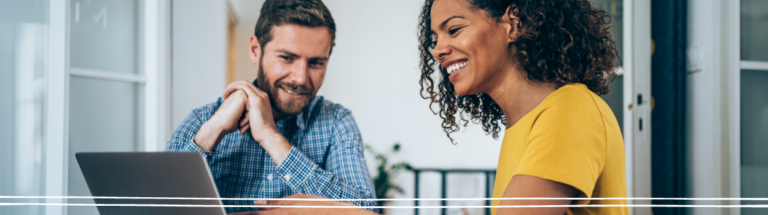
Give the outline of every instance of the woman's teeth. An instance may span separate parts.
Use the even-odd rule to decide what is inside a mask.
[[[462,63],[458,63],[451,66],[447,68],[447,72],[448,74],[452,74],[453,72],[462,68],[467,65],[468,61],[466,61]]]

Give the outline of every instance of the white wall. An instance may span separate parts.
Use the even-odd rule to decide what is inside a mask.
[[[214,101],[219,97],[225,88],[226,80],[226,30],[227,23],[226,2],[219,0],[178,0],[172,2],[172,82],[172,125],[174,129],[184,120],[193,109]]]
[[[418,81],[420,75],[416,33],[417,19],[422,2],[406,0],[388,1],[376,1],[326,0],[325,3],[331,11],[337,25],[337,33],[336,46],[331,57],[326,77],[319,94],[332,101],[341,104],[352,111],[361,130],[365,142],[381,150],[389,149],[396,142],[400,142],[404,148],[399,157],[406,158],[413,166],[420,167],[453,168],[495,168],[501,141],[485,135],[480,126],[471,124],[469,128],[453,135],[458,144],[452,145],[440,127],[441,119],[431,113],[428,107],[429,101],[420,98]],[[252,34],[255,23],[253,20],[241,20],[237,27],[236,68],[236,80],[252,80],[256,77],[257,67],[251,63],[248,57],[248,39]],[[376,10],[360,10],[360,8],[376,8]],[[258,15],[258,8],[251,10]]]
[[[401,156],[416,167],[461,168],[496,168],[500,142],[483,133],[480,126],[471,126],[453,135],[459,144],[452,145],[441,128],[441,119],[428,109],[429,102],[419,96],[420,87],[418,81],[420,76],[417,31],[417,23],[422,1],[404,0],[393,1],[325,1],[332,13],[337,24],[337,45],[331,58],[324,85],[319,94],[352,110],[366,142],[382,150],[387,148],[395,142],[400,142],[403,147]],[[371,10],[361,10],[361,8],[371,8]]]
[[[328,0],[324,1],[331,11],[337,25],[336,47],[331,58],[325,81],[319,93],[328,99],[343,105],[353,112],[363,136],[364,142],[381,151],[389,150],[394,142],[401,143],[402,151],[393,157],[394,161],[407,161],[417,168],[431,167],[438,168],[474,168],[495,169],[499,155],[500,141],[485,135],[479,125],[473,125],[453,135],[458,144],[453,146],[441,128],[441,119],[428,109],[429,102],[421,98],[419,93],[420,87],[418,82],[420,75],[417,33],[418,17],[423,1],[405,0],[381,1],[336,1]],[[449,179],[449,197],[483,197],[483,180],[472,176],[464,175]],[[424,174],[421,192],[422,197],[439,197],[440,181],[438,175]],[[413,197],[412,174],[404,174],[396,180],[405,188],[407,193],[403,197]],[[396,214],[407,214],[412,210],[396,210]],[[439,205],[439,202],[422,202],[421,205]],[[412,202],[398,202],[394,205],[412,205]],[[369,156],[369,166],[375,165],[373,158]],[[423,212],[438,213],[438,209]],[[454,184],[450,180],[463,182]],[[467,202],[459,204],[481,204]],[[470,188],[465,193],[462,188]]]
[[[389,151],[395,142],[401,143],[402,148],[400,153],[390,156],[391,162],[407,161],[417,168],[471,168],[496,169],[501,141],[485,135],[480,126],[473,124],[452,135],[458,144],[453,146],[441,129],[441,119],[428,109],[429,102],[420,98],[418,81],[420,77],[417,34],[418,17],[423,1],[407,0],[376,1],[340,0],[324,0],[336,21],[337,29],[336,46],[332,54],[325,80],[319,94],[332,101],[341,104],[352,111],[362,133],[364,142],[381,152]],[[484,179],[477,175],[457,175],[448,177],[448,197],[484,197]],[[256,14],[237,14],[241,18],[238,30],[238,46],[247,46],[247,38],[252,34],[259,8],[246,9],[234,8],[239,13],[251,11]],[[440,179],[438,174],[423,173],[420,193],[422,197],[440,197]],[[247,48],[236,50],[238,56],[236,64],[239,77],[256,78],[256,69],[247,58]],[[396,180],[406,191],[406,195],[395,195],[401,197],[413,197],[413,174],[404,172]],[[370,168],[376,165],[373,156],[367,156]],[[484,202],[462,202],[457,205],[480,205]],[[410,214],[412,209],[391,211],[399,214]],[[423,210],[421,214],[439,213],[439,210]],[[439,205],[440,202],[422,202],[421,205]],[[399,202],[395,205],[412,205],[414,202]],[[481,214],[479,210],[471,213]]]
[[[364,142],[381,152],[388,152],[396,141],[402,144],[401,152],[390,157],[391,162],[406,161],[418,168],[471,168],[496,169],[501,141],[485,135],[480,126],[472,124],[453,135],[458,144],[452,145],[441,128],[441,118],[432,114],[428,107],[429,102],[420,98],[418,81],[420,77],[417,34],[417,23],[422,1],[406,0],[380,1],[326,0],[325,3],[330,10],[337,24],[337,39],[324,83],[319,93],[327,99],[341,104],[352,111],[362,133]],[[479,175],[455,175],[449,177],[449,197],[483,197],[485,184]],[[238,46],[247,46],[247,39],[252,33],[259,8],[247,10],[235,8],[241,18],[238,28]],[[255,78],[257,69],[247,58],[247,48],[238,49],[236,62],[239,80]],[[425,173],[421,177],[422,182],[420,191],[421,197],[440,197],[440,179],[438,174]],[[401,197],[413,197],[413,174],[405,172],[396,180],[406,191],[406,195],[395,195]],[[369,167],[376,166],[374,157],[368,156]],[[484,202],[462,202],[458,205],[479,205]],[[413,210],[395,210],[396,214],[408,214]],[[422,202],[421,205],[439,205],[439,202]],[[412,202],[399,202],[394,205],[412,205]],[[421,213],[438,213],[438,210],[425,211]],[[242,15],[249,10],[256,14]],[[479,214],[480,210],[472,213]]]
[[[257,77],[258,67],[250,61],[249,52],[249,45],[250,38],[253,34],[255,26],[255,21],[252,22],[242,21],[236,25],[235,34],[235,54],[234,58],[235,70],[235,81],[242,81],[240,80],[252,81]]]
[[[235,70],[235,75],[234,80],[239,81],[243,80],[252,81],[257,77],[258,67],[251,62],[249,56],[249,41],[254,32],[256,22],[260,13],[260,10],[265,0],[228,0],[232,7],[235,17],[237,17],[237,21],[235,29],[235,54],[234,58]]]

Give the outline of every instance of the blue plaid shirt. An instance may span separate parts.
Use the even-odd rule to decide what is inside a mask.
[[[326,197],[332,199],[375,199],[375,193],[373,184],[367,169],[363,153],[362,138],[351,112],[338,104],[323,100],[323,96],[316,96],[303,113],[278,120],[276,126],[279,132],[293,145],[288,155],[280,166],[276,166],[267,152],[254,140],[249,132],[243,135],[238,132],[227,134],[212,152],[204,151],[194,143],[194,136],[204,122],[208,121],[224,101],[223,98],[193,111],[174,132],[167,146],[167,151],[192,151],[201,153],[207,160],[219,192],[222,198],[280,198],[299,193]],[[351,203],[363,207],[377,205],[376,201],[356,201]],[[229,205],[253,205],[252,201],[228,201],[222,203]],[[228,213],[257,210],[254,208],[226,208]],[[379,210],[368,209],[375,212]]]

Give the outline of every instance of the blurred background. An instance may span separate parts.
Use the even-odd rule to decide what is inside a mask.
[[[81,151],[162,151],[173,130],[195,108],[216,100],[229,82],[255,79],[257,70],[248,58],[248,43],[264,0],[0,0],[0,196],[90,196],[74,155]],[[613,110],[622,127],[626,150],[628,195],[636,197],[768,197],[768,99],[768,1],[760,0],[592,0],[593,4],[606,10],[613,20],[612,32],[622,59],[615,64],[618,75],[611,84],[611,93],[603,97]],[[491,192],[501,142],[486,135],[475,123],[452,135],[458,144],[452,144],[440,127],[441,119],[431,113],[428,102],[419,96],[418,44],[416,30],[422,0],[324,0],[337,24],[337,42],[320,95],[352,110],[367,146],[367,160],[373,178],[382,170],[390,174],[385,183],[376,183],[381,195],[396,198],[484,198]],[[94,207],[27,206],[0,206],[1,214],[99,214]],[[653,208],[653,214],[768,214],[765,209],[697,208]],[[486,214],[486,209],[393,209],[385,214]],[[475,206],[488,204],[481,201],[394,201],[385,205],[440,205]],[[658,204],[766,204],[754,201],[653,201]],[[7,202],[94,203],[88,200],[36,199],[11,199]],[[632,214],[651,214],[651,208],[632,208]]]

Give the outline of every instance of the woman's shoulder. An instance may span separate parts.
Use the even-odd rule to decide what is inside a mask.
[[[582,84],[570,84],[559,88],[546,97],[541,103],[512,127],[522,127],[516,124],[522,124],[529,129],[557,130],[563,128],[569,128],[569,130],[574,130],[591,129],[602,130],[602,115],[600,109],[592,95],[595,95]]]
[[[605,132],[605,125],[603,122],[603,115],[600,108],[592,94],[585,86],[573,84],[564,86],[549,95],[540,105],[531,122],[531,129],[543,132],[550,133],[557,131],[568,133],[592,132],[601,133]]]
[[[596,95],[583,84],[568,84],[558,89],[552,93],[543,101],[541,106],[549,112],[563,112],[564,114],[593,112],[598,114],[599,108],[595,100]]]

